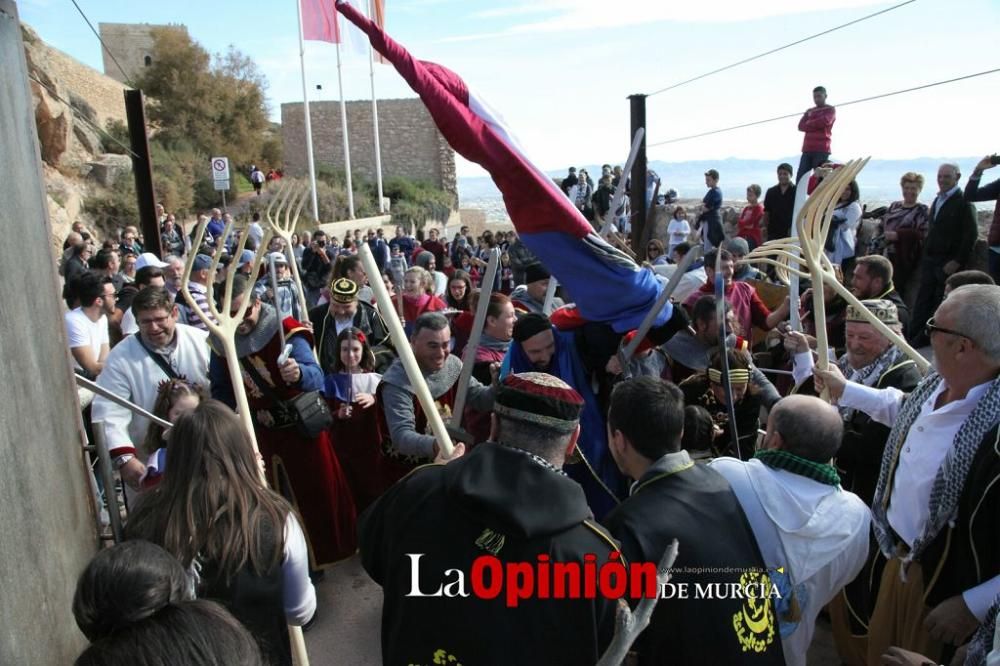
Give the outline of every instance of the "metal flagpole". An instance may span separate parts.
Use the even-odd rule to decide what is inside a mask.
[[[341,48],[341,40],[336,43],[337,61],[337,71],[340,100],[341,122],[343,139],[344,161],[346,176],[346,183],[349,211],[349,218],[354,220],[355,214],[352,179],[349,149],[348,126],[346,112],[346,105],[344,97],[342,81]],[[337,19],[339,22],[339,15]]]
[[[380,150],[379,126],[377,102],[375,90],[374,71],[374,50],[369,41],[369,58],[371,89],[371,98],[373,122],[375,167],[376,171],[378,206],[380,213],[385,213],[385,209],[383,201],[383,180]],[[373,15],[374,11],[373,1],[369,0],[369,18],[375,20]]]
[[[315,220],[319,222],[319,217],[315,170],[311,128],[311,122],[307,90],[304,60],[304,37],[302,19],[301,0],[296,0],[299,29],[300,58],[303,94],[304,122],[306,141],[307,159],[311,190],[312,211]]]

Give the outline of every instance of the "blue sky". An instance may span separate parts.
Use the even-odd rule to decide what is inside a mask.
[[[651,91],[899,3],[862,0],[716,0],[712,3],[657,0],[511,0],[503,4],[464,0],[386,0],[387,30],[420,58],[436,61],[454,70],[502,112],[542,168],[624,161],[629,145],[629,94]],[[832,104],[1000,67],[1000,56],[995,47],[1000,21],[998,0],[918,0],[912,4],[794,48],[648,99],[647,136],[649,143],[807,109],[814,84],[827,86]],[[834,157],[870,155],[880,158],[984,154],[1000,150],[996,113],[1000,105],[1000,78],[998,74],[842,109],[834,130]],[[295,1],[175,0],[166,4],[131,0],[77,0],[92,22],[182,23],[210,51],[223,51],[230,43],[254,57],[268,81],[271,116],[278,120],[281,102],[302,101]],[[794,119],[649,149],[649,158],[670,161],[733,158],[769,158],[797,154],[802,141]],[[46,42],[101,70],[100,45],[69,0],[20,0],[21,19],[36,29]],[[337,98],[336,56],[333,44],[306,42],[306,67],[311,99],[317,83],[323,85],[322,100]],[[344,86],[348,100],[369,97],[368,60],[345,55]],[[413,96],[392,69],[378,65],[375,80],[379,97]],[[459,163],[460,175],[481,175],[475,164]]]

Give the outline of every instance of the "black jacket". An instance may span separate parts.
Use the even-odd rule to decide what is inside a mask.
[[[369,575],[384,588],[381,638],[384,665],[431,664],[437,651],[455,658],[446,662],[478,665],[550,664],[594,664],[612,639],[615,602],[604,599],[522,599],[515,608],[505,605],[506,586],[492,601],[472,595],[470,571],[476,558],[493,554],[504,563],[537,563],[538,555],[549,555],[552,562],[583,562],[586,554],[596,554],[598,564],[606,562],[617,546],[601,527],[593,523],[581,487],[570,479],[535,462],[528,454],[489,441],[474,448],[467,456],[446,465],[429,465],[417,469],[390,489],[361,516],[359,532],[362,563]],[[463,571],[468,598],[406,596],[417,582],[421,593],[431,594],[457,576],[448,569]],[[419,581],[412,580],[413,555],[419,554]]]
[[[361,330],[368,339],[368,343],[375,357],[375,363],[373,371],[382,374],[396,358],[387,327],[382,317],[374,307],[364,302],[359,302],[357,311],[353,320],[353,326]],[[319,364],[325,374],[333,373],[339,356],[336,327],[333,317],[329,315],[329,306],[324,304],[311,309],[308,314],[312,326]]]
[[[641,664],[729,665],[742,664],[785,664],[777,620],[771,599],[751,600],[717,592],[727,584],[736,584],[743,588],[759,578],[764,566],[755,538],[728,481],[711,468],[691,463],[689,467],[677,471],[652,468],[639,482],[629,497],[603,521],[610,532],[621,541],[623,553],[629,562],[658,562],[674,537],[680,542],[671,582],[677,596],[660,600],[654,611],[650,624],[634,646]],[[699,594],[699,584],[712,595]],[[679,598],[681,589],[687,589],[687,598]]]
[[[956,193],[947,199],[935,216],[935,206],[931,206],[929,228],[924,244],[924,254],[925,258],[939,264],[944,264],[950,261],[956,261],[963,267],[968,265],[978,234],[977,217],[974,207],[967,202],[961,188]]]

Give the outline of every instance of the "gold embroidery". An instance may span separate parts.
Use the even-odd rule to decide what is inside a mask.
[[[486,527],[475,542],[476,546],[496,556],[505,544],[505,535],[497,533]]]
[[[771,589],[771,581],[767,575],[759,572],[747,572],[741,575],[740,588],[744,590],[758,591],[747,595],[741,611],[733,615],[733,627],[743,652],[764,653],[774,640],[775,632],[775,620],[773,606],[770,598],[764,591]]]

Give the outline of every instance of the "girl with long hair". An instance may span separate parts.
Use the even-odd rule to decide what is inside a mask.
[[[449,281],[445,300],[449,308],[461,311],[470,311],[473,288],[472,281],[469,274],[463,270],[457,270]]]
[[[153,414],[171,423],[175,422],[181,415],[194,410],[207,395],[203,387],[175,377],[161,383],[158,390],[157,398],[154,404]],[[140,487],[145,490],[155,487],[160,481],[165,470],[168,438],[171,429],[165,428],[158,424],[151,422],[140,450],[143,455],[148,457],[146,475],[140,480]]]
[[[359,328],[349,327],[341,332],[337,339],[339,354],[332,373],[326,376],[324,392],[335,417],[331,432],[333,446],[352,492],[356,508],[359,513],[374,501],[385,488],[378,473],[380,455],[375,394],[382,375],[373,372],[375,359],[366,335]]]
[[[221,402],[206,400],[193,411],[180,416],[171,431],[170,471],[158,486],[141,497],[127,525],[127,537],[145,539],[164,548],[198,577],[198,596],[219,601],[249,630],[270,663],[292,664],[286,624],[303,625],[312,618],[316,605],[315,591],[308,577],[309,561],[304,533],[290,505],[278,494],[265,487],[250,437],[237,416]]]

